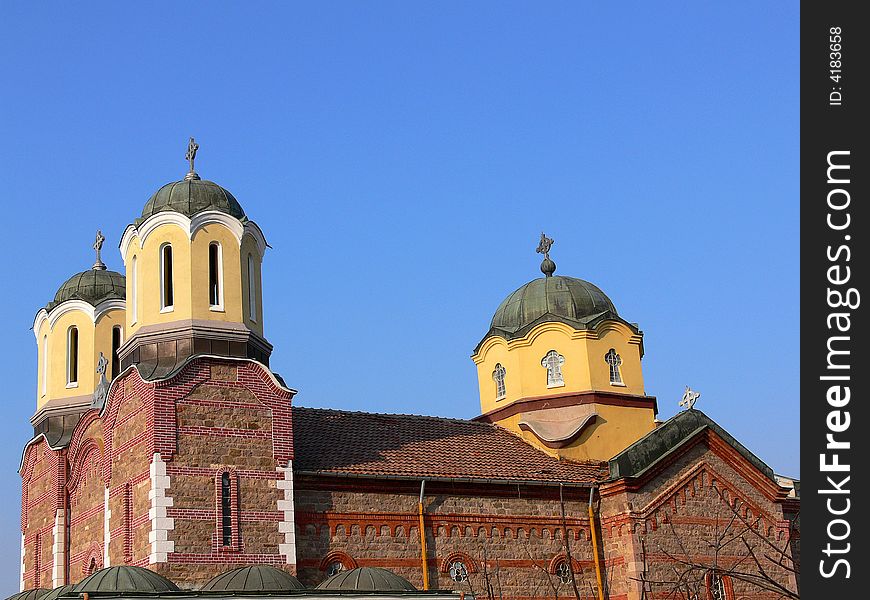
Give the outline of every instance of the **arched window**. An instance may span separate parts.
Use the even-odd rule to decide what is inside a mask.
[[[255,269],[255,262],[252,254],[248,254],[247,259],[248,285],[249,319],[255,322],[257,321],[257,309]]]
[[[174,305],[173,272],[173,253],[171,245],[166,244],[161,247],[160,254],[160,266],[161,286],[160,290],[161,296],[161,311],[169,311],[173,309]]]
[[[506,394],[505,382],[506,370],[500,363],[497,363],[492,374],[493,379],[496,384],[496,400],[500,400],[505,398]]]
[[[340,561],[336,560],[329,563],[326,568],[325,572],[327,577],[331,577],[345,570],[344,564]]]
[[[455,560],[450,563],[448,572],[451,579],[456,582],[463,582],[468,580],[468,569],[464,562],[460,560]]]
[[[609,367],[611,385],[624,385],[621,375],[620,368],[622,362],[621,358],[612,347],[605,356],[605,361]]]
[[[78,330],[76,326],[71,326],[68,331],[67,348],[67,387],[75,387],[78,383],[78,361],[79,339]]]
[[[221,533],[223,546],[232,546],[232,498],[230,473],[224,472],[221,477]]]
[[[222,249],[220,244],[216,242],[212,242],[209,246],[209,304],[212,309],[219,310],[223,308],[223,279],[222,256]]]
[[[86,575],[90,575],[96,572],[97,567],[95,558],[91,558],[87,568]]]
[[[130,273],[131,275],[131,289],[130,308],[131,316],[130,325],[135,324],[138,320],[138,288],[137,281],[138,277],[137,260],[137,255],[132,257]]]
[[[44,395],[47,393],[48,367],[48,340],[47,336],[44,336],[42,346],[42,363],[41,394]]]
[[[554,350],[550,350],[541,361],[541,365],[547,369],[547,388],[564,386],[564,380],[562,372],[562,366],[565,361],[564,356]]]
[[[567,560],[564,560],[559,562],[556,566],[555,570],[555,574],[559,580],[563,584],[567,584],[571,582],[571,570]]]
[[[120,325],[112,328],[112,342],[111,365],[111,379],[117,377],[120,372],[120,361],[118,353],[122,340],[121,329]]]
[[[712,570],[707,572],[705,579],[708,600],[733,600],[733,593],[730,580],[727,576]]]

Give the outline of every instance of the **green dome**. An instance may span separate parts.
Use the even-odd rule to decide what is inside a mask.
[[[513,292],[500,304],[493,317],[490,330],[486,337],[497,335],[509,339],[523,337],[531,328],[540,323],[556,321],[565,323],[579,329],[585,329],[602,318],[619,318],[616,309],[611,301],[600,288],[584,280],[562,276],[551,276],[533,280]]]
[[[240,220],[245,220],[245,213],[238,201],[229,191],[213,182],[196,178],[183,180],[169,183],[160,188],[148,201],[143,209],[141,218],[137,220],[137,224],[155,214],[165,211],[174,211],[189,217],[201,212],[209,210],[216,210],[232,216]]]
[[[65,301],[75,299],[82,300],[94,306],[105,300],[114,299],[125,299],[126,287],[124,275],[113,271],[97,269],[91,269],[72,276],[60,287],[55,295],[54,300],[47,305],[48,310]]]
[[[264,565],[255,565],[241,568],[226,572],[215,577],[203,586],[202,591],[241,592],[249,592],[264,591],[277,592],[304,589],[303,585],[293,576],[272,566]]]
[[[372,591],[387,592],[416,591],[415,587],[405,579],[386,569],[370,567],[359,567],[348,571],[341,572],[329,578],[317,586],[316,589],[327,590]]]
[[[51,591],[43,588],[34,588],[17,593],[7,598],[6,600],[37,600]]]
[[[75,586],[73,591],[78,594],[84,592],[158,592],[178,591],[179,589],[174,583],[152,571],[145,568],[132,566],[116,566],[103,569],[96,572],[84,579]]]
[[[56,600],[61,596],[70,594],[75,586],[75,584],[69,584],[55,588],[40,598],[40,600]]]

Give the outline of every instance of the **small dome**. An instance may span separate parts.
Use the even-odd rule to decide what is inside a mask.
[[[214,210],[222,212],[241,220],[246,220],[244,211],[238,201],[228,190],[213,182],[196,178],[191,178],[169,183],[160,188],[148,201],[143,209],[141,218],[137,220],[137,224],[155,214],[165,211],[174,211],[189,217],[201,212],[209,210]]]
[[[215,577],[203,586],[202,591],[241,592],[269,591],[276,592],[304,589],[303,585],[293,576],[272,566],[264,565],[256,565],[241,568],[226,572]]]
[[[348,571],[341,572],[329,578],[317,586],[316,589],[327,590],[372,591],[387,592],[416,591],[415,587],[405,579],[389,570],[371,567],[359,567]]]
[[[179,589],[173,582],[150,570],[142,567],[128,566],[115,566],[102,569],[96,572],[79,582],[74,588],[74,593],[91,592],[157,592],[178,591]]]
[[[114,299],[125,299],[126,287],[125,278],[122,274],[112,271],[97,269],[91,269],[72,276],[60,287],[55,295],[54,300],[46,306],[49,310],[62,302],[73,299],[83,300],[94,306],[105,300]]]
[[[75,584],[69,584],[55,588],[40,598],[40,600],[56,600],[61,596],[69,594],[74,590]]]
[[[7,598],[6,600],[36,600],[44,596],[50,592],[50,590],[42,588],[34,588],[17,593]]]
[[[532,327],[540,323],[554,321],[563,322],[579,329],[584,329],[594,320],[607,317],[618,318],[617,311],[610,299],[596,285],[580,279],[562,276],[551,276],[533,280],[513,292],[500,304],[493,317],[490,330],[486,337],[498,335],[507,339],[512,339],[524,336]]]

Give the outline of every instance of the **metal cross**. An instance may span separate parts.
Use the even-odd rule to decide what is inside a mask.
[[[194,173],[194,163],[195,159],[199,146],[195,141],[193,137],[190,137],[187,152],[185,158],[189,161],[189,165],[190,173]]]
[[[96,253],[96,260],[93,266],[93,269],[101,270],[105,270],[106,266],[101,260],[101,249],[105,239],[101,232],[101,230],[97,230],[95,242],[92,246]]]
[[[537,253],[544,254],[545,258],[549,260],[549,250],[554,242],[553,238],[548,238],[542,231],[540,242],[536,250]]]
[[[686,388],[679,405],[683,406],[687,409],[692,409],[697,401],[701,394],[692,390],[688,385]]]

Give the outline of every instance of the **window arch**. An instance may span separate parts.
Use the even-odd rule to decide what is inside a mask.
[[[605,362],[609,365],[610,383],[612,385],[624,385],[621,375],[620,367],[622,363],[620,355],[616,353],[615,349],[611,348],[605,356]]]
[[[478,572],[478,568],[474,560],[467,554],[463,552],[457,551],[449,554],[442,561],[439,569],[441,573],[446,575],[454,582],[460,583],[468,580],[469,574]]]
[[[505,383],[506,369],[499,363],[497,363],[492,374],[493,379],[496,384],[496,400],[503,400],[506,396],[506,390]]]
[[[705,576],[705,584],[708,600],[733,600],[734,597],[732,584],[730,578],[726,575],[710,569]]]
[[[173,266],[173,252],[171,244],[164,244],[160,249],[160,279],[161,312],[167,312],[173,310],[174,306],[174,289]]]
[[[249,314],[249,319],[255,323],[257,320],[257,297],[256,290],[255,267],[255,263],[253,255],[250,252],[247,257],[248,292]]]
[[[79,334],[76,326],[72,326],[68,329],[67,340],[67,387],[76,387],[78,383],[79,342]]]
[[[564,356],[554,350],[550,350],[541,361],[541,365],[547,369],[547,388],[560,387],[565,385],[562,370],[562,366],[565,361]]]
[[[48,362],[49,358],[48,347],[48,338],[46,334],[42,341],[42,357],[41,390],[41,395],[45,395],[47,393],[48,371]]]
[[[328,553],[321,561],[319,568],[326,573],[327,578],[344,571],[352,570],[358,566],[354,558],[342,551],[335,550]]]
[[[130,325],[135,324],[138,320],[138,277],[137,256],[133,255],[131,262],[131,270],[130,268],[131,282],[130,287],[131,287],[130,310],[131,316]]]
[[[222,248],[219,242],[213,242],[209,244],[209,304],[211,309],[220,311],[223,307],[223,279]]]

